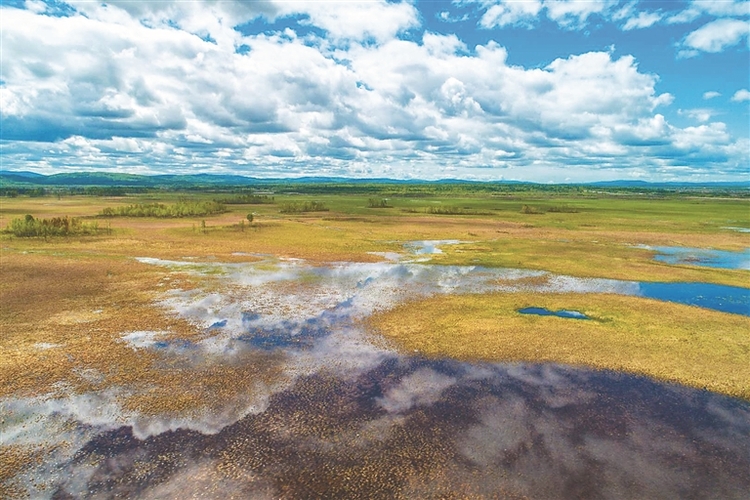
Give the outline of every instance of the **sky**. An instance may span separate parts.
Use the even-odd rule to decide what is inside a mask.
[[[158,0],[3,0],[0,6],[0,168],[38,172],[102,171],[144,174],[179,173],[237,174],[260,177],[334,176],[360,178],[510,180],[541,182],[584,182],[620,179],[654,181],[750,181],[750,0],[679,1],[623,0],[284,1]]]

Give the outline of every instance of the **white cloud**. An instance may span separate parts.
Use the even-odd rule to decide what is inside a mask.
[[[705,14],[712,16],[721,18],[730,17],[745,17],[750,16],[750,1],[746,0],[693,0],[686,8],[665,18],[666,24],[682,24],[694,21]]]
[[[636,17],[629,18],[623,26],[622,29],[626,31],[634,29],[640,29],[649,27],[660,21],[663,17],[662,13],[654,12],[646,12],[644,11],[639,13]]]
[[[381,0],[374,0],[363,2],[339,2],[262,0],[250,2],[228,2],[217,0],[197,0],[193,1],[167,0],[156,2],[145,2],[126,0],[115,0],[104,3],[91,2],[87,0],[68,0],[70,4],[91,18],[113,22],[127,22],[131,19],[136,19],[150,26],[177,26],[186,31],[202,36],[209,36],[219,44],[231,44],[237,41],[239,34],[235,31],[235,27],[261,17],[271,20],[292,16],[307,16],[305,23],[326,30],[332,39],[361,41],[371,39],[382,41],[392,37],[402,31],[420,25],[419,14],[413,5],[407,2],[391,3]]]
[[[726,130],[726,125],[719,122],[693,127],[688,127],[684,129],[676,129],[674,132],[674,143],[677,148],[699,152],[713,149],[707,147],[718,145],[726,145],[730,143],[730,137]]]
[[[705,108],[693,108],[695,109],[678,110],[678,114],[685,115],[701,123],[706,123],[716,114],[714,110],[709,109]]]
[[[400,39],[394,35],[414,23],[410,8],[375,3],[364,10],[380,6],[394,15],[379,26],[342,27],[335,36],[354,42],[376,39],[379,43],[332,43],[314,34],[299,38],[292,28],[279,33],[246,36],[227,30],[215,44],[182,29],[143,22],[141,18],[171,7],[168,3],[154,6],[133,6],[139,19],[117,6],[91,16],[51,17],[17,9],[3,8],[2,118],[5,124],[4,165],[43,170],[55,161],[58,168],[151,168],[158,171],[194,171],[229,172],[252,168],[252,175],[381,175],[435,178],[448,175],[475,178],[552,176],[588,179],[603,165],[630,173],[664,163],[663,157],[676,157],[683,163],[701,152],[703,139],[716,157],[726,157],[737,169],[746,154],[708,119],[698,130],[675,128],[662,114],[674,97],[657,90],[658,76],[641,72],[634,57],[596,51],[560,58],[540,69],[508,65],[506,49],[493,41],[470,50],[458,37],[426,32],[420,42]],[[215,10],[231,8],[219,2],[207,3],[204,26],[226,27]],[[308,20],[322,25],[340,17],[356,3],[335,14],[330,4]],[[232,22],[257,14],[257,9],[234,17]],[[239,43],[248,46],[245,54],[234,52]],[[714,140],[720,131],[726,136],[724,142]],[[698,142],[686,149],[687,137]],[[275,16],[287,15],[275,6]],[[197,11],[183,18],[198,19]]]
[[[665,18],[666,24],[682,24],[691,22],[695,20],[701,16],[702,12],[698,9],[691,7],[669,16]]]
[[[281,15],[308,14],[310,24],[326,30],[334,39],[361,40],[372,38],[381,42],[391,38],[401,31],[419,26],[419,13],[413,5],[407,2],[389,3],[384,0],[375,0],[364,2],[327,2],[323,1],[295,2],[276,2]]]
[[[720,93],[716,91],[708,91],[703,94],[703,99],[706,100],[714,99],[715,98],[721,96],[721,93]]]
[[[47,5],[43,1],[39,0],[25,0],[24,4],[26,9],[35,13],[44,13],[47,9]]]
[[[715,16],[750,16],[750,1],[746,0],[693,0],[691,8],[699,10]]]
[[[742,89],[738,91],[732,96],[731,100],[734,102],[741,102],[745,101],[750,100],[750,92],[746,89]]]
[[[437,14],[437,18],[444,22],[451,23],[465,21],[469,19],[469,14],[467,13],[459,17],[455,16],[454,18],[449,11],[442,11]]]
[[[595,1],[585,0],[454,0],[454,4],[459,5],[478,4],[483,13],[478,24],[481,28],[501,28],[507,26],[519,26],[530,27],[537,23],[543,12],[546,17],[565,29],[580,29],[587,25],[590,16],[596,13],[606,17],[612,8],[618,4],[618,0],[599,0]]]
[[[601,0],[597,1],[583,0],[545,0],[544,4],[549,18],[557,22],[560,26],[570,28],[579,28],[585,25],[589,17],[594,14],[603,14],[609,11],[612,7],[617,5],[618,0]]]
[[[742,39],[747,37],[750,30],[750,24],[746,21],[735,19],[716,19],[688,34],[683,41],[683,46],[687,48],[683,52],[683,56],[691,56],[696,55],[695,51],[700,51],[713,53],[720,52],[739,43]]]
[[[515,1],[504,0],[489,7],[480,20],[479,25],[484,28],[502,27],[509,25],[518,25],[531,26],[536,19],[542,7],[541,0]]]

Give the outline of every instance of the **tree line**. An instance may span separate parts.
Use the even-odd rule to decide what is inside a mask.
[[[225,213],[227,210],[224,204],[214,201],[181,201],[170,205],[159,203],[135,204],[118,207],[108,207],[103,209],[99,214],[108,217],[141,217],[174,218],[211,215]]]

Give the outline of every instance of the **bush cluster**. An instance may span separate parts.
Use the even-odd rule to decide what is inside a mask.
[[[369,198],[368,201],[368,207],[371,208],[393,208],[391,207],[393,206],[388,204],[388,200],[385,198],[380,199],[376,198]]]
[[[107,207],[100,212],[100,215],[111,217],[143,217],[174,218],[211,215],[216,214],[223,213],[227,211],[224,205],[215,201],[205,201],[197,202],[181,201],[177,203],[169,205],[159,203],[141,204],[136,204],[120,207]]]
[[[280,213],[287,213],[294,214],[306,212],[314,212],[329,211],[329,207],[326,207],[324,203],[316,201],[308,201],[310,202],[298,203],[285,203],[281,206]]]
[[[24,218],[17,218],[13,219],[5,231],[18,237],[38,237],[59,236],[82,235],[91,235],[96,234],[99,230],[97,222],[86,223],[77,218],[63,217],[56,217],[48,219],[43,219],[35,218],[28,213]]]

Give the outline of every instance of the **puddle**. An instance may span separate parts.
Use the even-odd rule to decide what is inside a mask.
[[[721,229],[731,230],[734,231],[744,233],[750,233],[750,228],[738,227],[731,226],[729,227],[722,227]]]
[[[673,265],[691,265],[716,268],[731,269],[750,270],[750,249],[737,252],[707,249],[679,247],[654,247],[643,245],[637,247],[657,252],[653,259],[657,261]]]
[[[610,293],[645,296],[749,315],[750,289],[697,284],[654,284],[561,276],[543,272],[473,266],[431,266],[413,262],[339,263],[316,267],[298,259],[232,264],[167,261],[143,258],[140,262],[211,277],[207,289],[173,290],[160,303],[170,313],[195,325],[205,333],[193,342],[177,339],[164,340],[163,331],[125,331],[121,338],[137,353],[153,350],[165,357],[164,366],[202,366],[216,362],[253,363],[280,374],[275,383],[244,387],[228,379],[230,399],[217,411],[164,416],[144,415],[120,406],[133,388],[119,387],[91,393],[0,400],[0,446],[44,444],[52,449],[41,464],[15,478],[36,498],[166,497],[323,498],[410,498],[467,496],[482,497],[587,498],[619,497],[662,498],[702,497],[743,498],[750,486],[750,403],[626,375],[550,365],[471,364],[401,356],[367,335],[359,321],[407,300],[439,294],[531,291],[541,293]],[[581,312],[533,308],[531,313],[585,319]]]
[[[147,348],[155,345],[159,342],[158,338],[167,334],[167,332],[155,331],[131,331],[121,335],[121,340],[127,343],[131,348],[136,349]]]
[[[567,310],[551,311],[545,308],[533,307],[528,307],[517,310],[519,313],[524,314],[536,315],[545,316],[555,316],[563,318],[578,319],[591,319],[583,313],[577,311]]]
[[[413,254],[420,255],[439,254],[443,253],[441,246],[450,245],[456,245],[465,242],[458,240],[425,240],[423,241],[415,241],[404,244],[406,245],[403,246]]]

